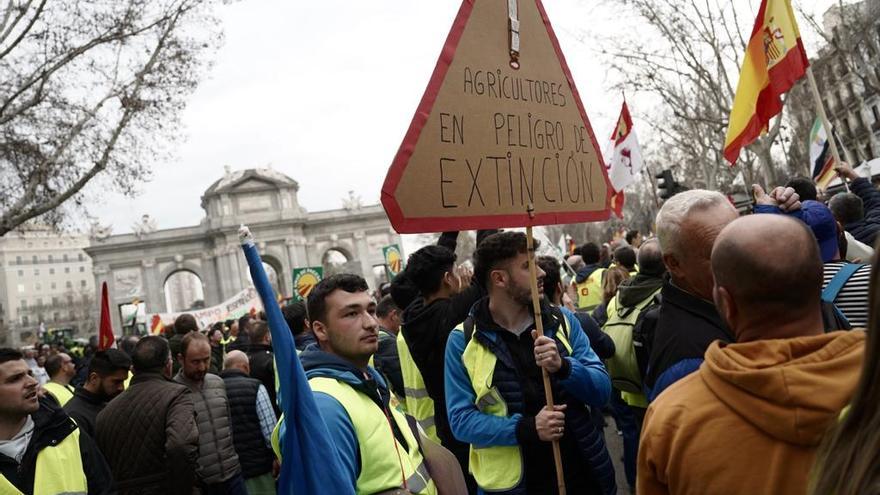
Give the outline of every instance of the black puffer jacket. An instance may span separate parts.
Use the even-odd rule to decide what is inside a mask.
[[[38,453],[45,448],[59,443],[78,428],[67,414],[52,401],[44,398],[40,402],[40,409],[31,416],[34,423],[34,431],[20,465],[13,459],[0,453],[0,474],[26,495],[33,495],[37,459]],[[89,494],[115,494],[112,475],[109,466],[93,440],[87,433],[80,431],[79,439],[80,451]]]
[[[869,246],[874,246],[877,234],[880,229],[880,192],[878,192],[867,178],[858,178],[851,183],[851,191],[861,198],[864,206],[864,216],[861,220],[846,224],[844,228],[859,241]]]

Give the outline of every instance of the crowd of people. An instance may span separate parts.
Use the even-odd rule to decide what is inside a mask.
[[[318,283],[305,300],[281,308],[334,451],[307,453],[339,460],[339,476],[353,493],[474,494],[555,494],[559,466],[568,494],[795,494],[848,495],[880,493],[880,301],[875,288],[879,270],[870,266],[880,221],[880,193],[843,163],[838,169],[852,190],[821,202],[813,183],[800,177],[768,192],[756,186],[754,213],[741,216],[721,193],[691,189],[665,201],[650,234],[631,230],[622,239],[586,241],[565,258],[537,256],[540,315],[533,309],[528,239],[517,231],[478,231],[472,272],[456,260],[457,232],[450,232],[410,255],[402,274],[373,292],[358,274],[335,274]],[[277,480],[282,458],[285,427],[275,367],[296,365],[275,360],[269,324],[257,314],[200,328],[194,316],[183,313],[162,336],[124,337],[115,348],[73,355],[58,345],[0,352],[0,494],[290,494]],[[618,487],[604,432],[611,426],[622,436],[626,487]]]

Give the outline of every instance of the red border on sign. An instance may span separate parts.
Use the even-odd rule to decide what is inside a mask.
[[[469,230],[489,228],[515,227],[608,220],[610,214],[611,194],[612,190],[602,155],[568,66],[541,0],[534,0],[538,9],[569,86],[598,158],[607,191],[604,210],[579,212],[549,213],[537,213],[530,219],[526,213],[497,215],[433,217],[420,217],[406,218],[394,197],[395,192],[421,133],[426,123],[455,54],[459,42],[472,11],[474,0],[463,0],[427,87],[401,145],[386,176],[381,192],[381,202],[395,230],[399,233],[437,232],[451,230]]]

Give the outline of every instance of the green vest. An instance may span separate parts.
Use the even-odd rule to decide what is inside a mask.
[[[519,446],[494,446],[478,447],[470,444],[469,457],[469,469],[481,489],[487,492],[511,490],[521,484],[523,475],[523,458]],[[475,405],[481,413],[501,417],[509,417],[507,404],[493,383],[494,374],[497,358],[494,353],[476,339],[471,338],[466,344],[462,357],[462,361],[469,377],[475,394]],[[569,330],[567,317],[563,317],[563,329],[555,334],[556,340],[561,343],[570,355],[572,350],[568,337]],[[464,322],[453,330],[464,333]]]
[[[79,443],[80,430],[77,428],[55,446],[47,446],[37,454],[33,495],[86,495],[88,491],[87,486],[87,479],[84,472]],[[0,474],[0,494],[7,495],[24,495],[19,490]]]
[[[405,328],[401,327],[398,333],[396,341],[404,386],[406,412],[418,422],[427,437],[440,444],[440,440],[437,435],[434,416],[435,412],[434,402],[428,394],[423,378],[411,355],[404,337]],[[444,352],[441,348],[436,352]]]
[[[607,309],[608,318],[602,329],[615,343],[615,354],[605,362],[613,386],[624,393],[623,398],[628,404],[639,407],[647,407],[647,402],[644,397],[642,390],[643,383],[636,356],[633,340],[633,329],[640,314],[653,300],[660,288],[634,306],[628,307],[619,306],[619,292],[609,303]]]
[[[590,311],[602,303],[602,279],[605,269],[603,268],[598,268],[586,279],[583,282],[576,284],[578,298],[577,303],[579,309]]]
[[[43,388],[53,396],[62,407],[73,397],[73,392],[66,386],[51,381],[42,386]]]
[[[352,423],[358,439],[361,470],[356,482],[356,493],[365,495],[377,493],[396,488],[406,489],[413,494],[423,494],[436,495],[436,488],[430,476],[418,443],[403,415],[393,408],[388,408],[391,418],[383,414],[372,399],[343,382],[329,377],[318,377],[308,380],[313,392],[323,392],[335,398],[345,409]],[[394,419],[408,446],[406,451],[397,441],[388,422]]]

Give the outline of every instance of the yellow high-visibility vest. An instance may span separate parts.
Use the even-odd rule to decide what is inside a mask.
[[[62,407],[73,397],[73,391],[67,386],[50,381],[43,385],[44,389],[53,396]]]
[[[513,489],[521,484],[523,477],[523,458],[519,446],[497,446],[477,447],[470,444],[469,457],[469,469],[481,489],[487,492],[504,491]],[[462,361],[470,378],[475,395],[475,405],[482,413],[501,417],[508,417],[508,406],[498,390],[493,384],[493,379],[497,358],[494,353],[476,339],[472,337],[466,344],[462,357]],[[570,355],[572,350],[568,337],[569,330],[567,317],[563,317],[563,327],[555,333],[555,339],[563,345]],[[464,332],[463,322],[453,331]]]
[[[434,414],[435,415],[434,402],[428,394],[423,378],[411,355],[404,334],[405,330],[402,326],[398,333],[396,341],[404,386],[406,412],[418,422],[427,437],[436,442],[440,443],[436,430]],[[442,349],[437,351],[442,352]]]
[[[583,282],[576,284],[578,299],[577,303],[579,309],[590,311],[602,303],[602,280],[605,268],[598,268],[589,275]]]
[[[436,487],[429,473],[417,441],[403,415],[394,408],[388,408],[389,418],[380,410],[372,399],[365,394],[357,391],[347,383],[328,377],[316,377],[308,381],[314,392],[323,392],[333,397],[342,404],[351,420],[358,440],[361,463],[361,471],[356,482],[356,493],[366,495],[382,492],[396,488],[406,488],[410,493],[436,495]],[[391,427],[390,421],[394,421],[407,443],[406,448],[398,443]]]
[[[57,445],[44,447],[37,455],[33,495],[86,495],[88,491],[87,479],[84,472],[79,443],[80,429],[76,428]],[[0,474],[0,494],[7,495],[24,495],[16,487]]]

